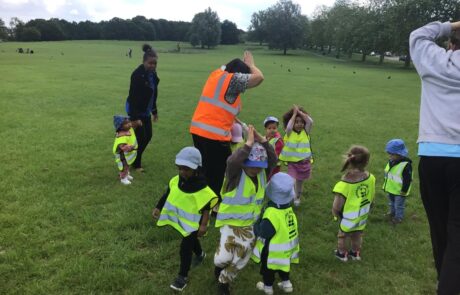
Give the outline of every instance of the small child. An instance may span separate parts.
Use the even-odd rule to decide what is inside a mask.
[[[274,149],[277,156],[278,158],[284,146],[284,143],[278,131],[279,122],[277,118],[272,116],[268,116],[264,121],[265,135],[265,137],[272,146]],[[281,164],[279,160],[277,164],[277,165],[273,170],[271,174],[268,178],[269,181],[273,175],[279,172],[280,172]]]
[[[279,157],[280,160],[288,163],[288,174],[295,179],[295,194],[294,205],[299,207],[303,186],[303,181],[308,180],[311,175],[311,166],[312,154],[310,144],[310,132],[312,127],[313,121],[306,111],[296,105],[294,105],[292,109],[283,116],[283,121],[286,133],[284,137],[284,146]]]
[[[375,177],[367,171],[365,169],[369,161],[370,155],[368,149],[362,146],[352,146],[345,157],[346,159],[342,169],[345,173],[342,178],[334,187],[333,192],[335,196],[332,209],[334,220],[340,219],[340,224],[338,234],[338,247],[334,255],[340,260],[345,262],[350,258],[353,260],[361,260],[360,254],[362,242],[362,233],[366,226],[371,204],[373,202],[375,191]],[[351,249],[348,253],[347,242],[349,238],[351,241]]]
[[[285,173],[281,172],[274,175],[268,185],[266,190],[266,194],[270,199],[264,212],[261,220],[254,225],[254,231],[258,238],[253,252],[252,259],[257,263],[261,262],[261,266],[260,273],[263,278],[263,282],[256,283],[256,288],[268,294],[273,294],[273,284],[275,280],[275,274],[278,273],[282,281],[277,284],[285,293],[293,292],[293,287],[289,277],[290,273],[290,263],[299,263],[299,242],[297,220],[291,205],[295,195],[293,187],[294,185],[292,177]]]
[[[406,198],[410,192],[412,179],[412,162],[408,157],[408,151],[403,140],[399,139],[391,139],[386,145],[385,151],[389,154],[389,160],[385,168],[385,173],[383,189],[388,195],[390,210],[388,215],[392,218],[392,223],[397,224],[402,222],[404,216],[405,204]]]
[[[186,287],[188,280],[188,273],[192,264],[193,253],[196,254],[193,265],[196,266],[201,264],[206,256],[206,254],[202,249],[198,238],[203,236],[206,232],[209,219],[209,212],[218,203],[218,198],[211,188],[206,184],[206,179],[199,169],[202,164],[202,159],[199,150],[193,147],[184,147],[176,156],[175,163],[178,169],[179,174],[175,176],[170,180],[168,189],[159,201],[152,213],[154,219],[160,219],[157,223],[158,226],[170,225],[180,233],[183,237],[180,247],[180,269],[177,277],[170,286],[173,290],[181,291]]]
[[[220,228],[220,241],[214,257],[215,275],[218,280],[218,288],[219,294],[230,295],[229,285],[236,277],[238,272],[245,267],[251,256],[255,240],[253,226],[259,217],[265,192],[266,178],[276,164],[276,154],[266,139],[257,132],[253,126],[249,126],[246,144],[241,148],[237,150],[228,158],[224,181],[221,192],[222,201],[219,205],[215,226]]]
[[[116,135],[113,147],[113,153],[115,156],[115,161],[119,170],[119,174],[120,182],[125,185],[129,185],[133,179],[129,172],[129,166],[135,161],[137,154],[137,150],[138,146],[134,128],[137,128],[138,126],[142,126],[142,122],[140,120],[134,121],[130,121],[129,117],[118,115],[114,115],[114,126],[116,131]]]
[[[244,146],[243,132],[243,128],[242,125],[235,121],[232,126],[231,133],[232,138],[231,139],[231,149],[232,153],[234,152],[239,148]]]

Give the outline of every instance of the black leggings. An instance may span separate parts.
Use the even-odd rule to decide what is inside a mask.
[[[142,166],[142,155],[150,141],[152,137],[152,123],[150,115],[148,118],[145,118],[141,119],[143,125],[135,129],[135,132],[138,144],[137,156],[135,160],[132,165],[135,168],[141,168]]]
[[[199,241],[197,235],[197,230],[188,236],[183,238],[180,247],[180,268],[179,275],[184,276],[182,277],[187,277],[190,269],[193,255],[193,253],[199,257],[202,253],[202,249]]]
[[[289,277],[290,273],[279,270],[272,270],[267,268],[268,250],[267,251],[268,247],[266,244],[263,249],[261,255],[261,266],[260,273],[263,277],[263,281],[265,286],[273,286],[273,284],[275,280],[275,274],[278,273],[282,281],[286,281],[290,279]]]
[[[438,294],[447,295],[460,294],[460,158],[440,157],[429,157],[421,156],[419,166],[420,188],[421,196],[429,222],[434,259],[439,281],[438,290]]]
[[[222,186],[225,172],[226,168],[226,163],[227,159],[231,154],[230,142],[223,142],[209,139],[193,134],[192,134],[194,145],[200,152],[202,156],[203,167],[203,171],[207,179],[209,186],[219,197]]]

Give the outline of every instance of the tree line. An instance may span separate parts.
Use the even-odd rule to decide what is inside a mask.
[[[148,19],[143,16],[137,16],[131,19],[123,19],[116,17],[108,21],[94,22],[89,21],[75,22],[70,22],[63,19],[52,18],[48,20],[42,19],[34,19],[27,22],[22,22],[19,18],[13,17],[9,24],[9,28],[5,25],[4,21],[0,19],[0,39],[4,40],[19,41],[49,41],[72,40],[149,40],[179,41],[186,42],[198,39],[191,44],[211,47],[220,44],[235,44],[240,42],[240,35],[245,32],[238,29],[235,23],[226,20],[221,24],[217,17],[217,22],[213,26],[218,28],[218,38],[217,43],[201,42],[202,34],[202,22],[199,15],[202,15],[206,13],[201,13],[194,16],[198,20],[192,22],[176,21],[171,21],[163,19]]]
[[[321,50],[322,54],[333,54],[338,58],[344,55],[350,57],[355,53],[361,53],[363,62],[372,53],[379,55],[381,63],[387,51],[404,56],[407,67],[410,63],[408,38],[411,31],[431,21],[450,21],[460,19],[460,0],[369,0],[365,1],[337,0],[333,6],[319,6],[311,19],[301,13],[301,7],[290,0],[280,0],[276,4],[266,9],[253,13],[247,33],[237,28],[236,24],[228,20],[221,22],[217,13],[209,8],[195,15],[192,22],[188,22],[147,19],[141,16],[126,20],[117,18],[97,23],[88,21],[76,23],[60,19],[37,19],[24,23],[15,17],[11,20],[9,30],[0,19],[0,38],[21,41],[38,41],[91,39],[128,40],[167,40],[189,42],[194,46],[210,48],[223,44],[235,44],[246,40],[267,44],[270,49],[281,49],[285,55],[287,50],[300,48]]]

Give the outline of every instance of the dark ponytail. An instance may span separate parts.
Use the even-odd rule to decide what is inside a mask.
[[[144,53],[143,57],[143,61],[145,61],[149,58],[156,58],[158,57],[156,51],[148,44],[144,44],[142,47],[142,49]]]

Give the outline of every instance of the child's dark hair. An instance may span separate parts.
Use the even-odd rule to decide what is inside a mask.
[[[251,71],[248,65],[240,59],[238,58],[236,58],[226,64],[226,68],[225,71],[231,73],[240,73],[249,74],[252,72]]]
[[[284,128],[286,128],[288,123],[292,116],[294,112],[294,108],[291,108],[288,112],[283,115],[283,122]],[[300,111],[306,114],[308,114],[303,108],[299,106],[300,107],[298,107]],[[304,122],[305,124],[307,123],[305,122]]]
[[[344,155],[345,161],[341,171],[343,171],[342,172],[346,170],[351,166],[354,168],[356,168],[364,171],[364,169],[367,165],[369,161],[370,155],[369,150],[365,147],[363,146],[355,145],[350,147],[349,151]]]
[[[142,49],[144,53],[143,57],[143,61],[145,61],[149,58],[156,58],[158,57],[156,51],[148,44],[144,44],[142,47]]]

